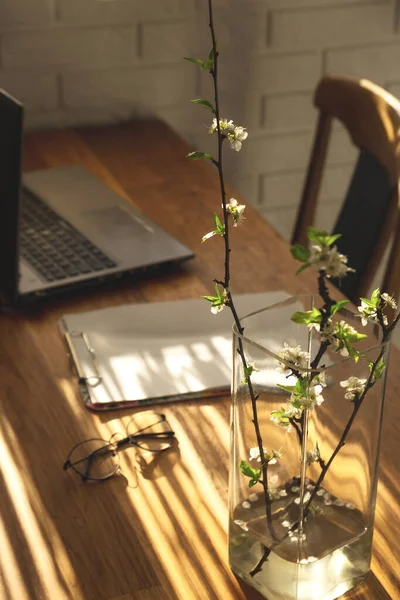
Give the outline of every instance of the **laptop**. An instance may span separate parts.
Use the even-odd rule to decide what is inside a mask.
[[[104,184],[78,165],[41,170],[21,175],[21,157],[23,122],[23,105],[1,89],[0,92],[0,296],[3,303],[11,305],[52,295],[65,294],[80,286],[97,285],[110,278],[118,278],[158,265],[175,263],[194,257],[193,252],[146,217]]]

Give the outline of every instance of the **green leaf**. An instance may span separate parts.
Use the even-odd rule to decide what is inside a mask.
[[[347,340],[352,343],[355,343],[359,341],[368,337],[367,334],[363,334],[356,332],[358,333],[346,333],[345,338]]]
[[[344,345],[348,352],[350,357],[351,356],[354,360],[356,362],[358,362],[360,355],[360,353],[350,344],[348,340],[344,340]]]
[[[350,301],[347,300],[343,300],[335,303],[335,304],[331,306],[331,310],[330,312],[331,316],[333,316],[344,306]]]
[[[299,244],[295,244],[291,247],[290,251],[293,257],[294,258],[302,262],[306,262],[309,258],[311,253],[309,249]]]
[[[213,104],[206,99],[199,98],[201,99],[197,99],[191,100],[191,102],[196,104],[201,105],[210,110],[214,113],[216,112],[216,110]]]
[[[186,60],[195,64],[197,64],[203,66],[204,64],[204,62],[202,60],[190,57],[184,57],[184,60]]]
[[[361,301],[371,308],[375,308],[375,304],[370,300],[366,298],[361,297],[360,300]]]
[[[197,160],[205,158],[206,159],[212,160],[212,155],[208,153],[204,153],[199,151],[193,151],[195,152],[191,152],[185,156],[189,159],[192,160]]]
[[[281,384],[277,384],[277,388],[278,387],[291,394],[295,393],[296,391],[296,387],[294,386],[286,386]]]
[[[251,479],[249,482],[249,488],[250,488],[257,484],[258,483],[261,476],[261,470],[260,472],[260,477],[258,477],[255,479]]]
[[[225,224],[222,223],[222,222],[216,213],[214,213],[214,220],[217,231],[220,235],[224,235],[225,233]]]
[[[328,232],[324,231],[312,226],[311,226],[307,228],[307,235],[310,240],[311,241],[315,243],[319,244],[321,243],[321,239],[326,239],[330,237]]]
[[[213,302],[218,301],[218,297],[211,296],[207,296],[204,295],[200,297],[204,299],[205,299],[210,302]]]
[[[342,234],[337,234],[331,235],[326,231],[310,226],[307,230],[307,234],[310,240],[311,241],[319,245],[327,247],[332,245],[337,239],[341,237]]]
[[[374,290],[371,296],[371,300],[374,304],[374,306],[377,306],[379,304],[381,297],[380,289],[378,288]]]
[[[246,461],[242,460],[241,460],[239,465],[240,471],[241,471],[243,475],[250,478],[249,485],[249,487],[253,487],[255,484],[259,482],[262,473],[261,469],[253,469]]]
[[[220,284],[216,283],[215,288],[217,296],[220,301],[220,303],[224,304],[225,302],[225,298],[223,293],[224,292],[220,290],[219,285]]]
[[[374,381],[376,381],[381,378],[385,370],[386,366],[386,365],[382,356],[381,358],[376,365],[374,371],[373,377]],[[369,365],[371,370],[373,365],[372,360]]]
[[[208,58],[203,64],[201,67],[202,70],[207,70],[211,71],[214,69],[215,63],[214,52],[213,48],[212,48],[209,53]]]
[[[282,423],[289,423],[289,418],[286,414],[285,408],[280,411],[271,411],[271,416],[274,417],[278,418]]]
[[[307,394],[308,390],[308,385],[309,383],[307,378],[299,378],[296,383],[295,385],[296,391],[298,394],[303,395]]]
[[[206,60],[200,68],[204,71],[206,70],[211,71],[213,69],[214,65],[212,61]]]
[[[291,316],[291,320],[296,323],[301,324],[320,323],[322,319],[322,314],[317,308],[313,307],[312,311],[300,312],[296,312]]]
[[[325,243],[327,246],[331,246],[335,241],[341,237],[342,237],[342,234],[335,234],[331,236],[329,236],[327,237]]]
[[[217,214],[218,213],[214,213],[214,221],[217,228],[222,226],[223,225],[220,219]]]
[[[304,264],[296,271],[296,275],[300,274],[300,273],[312,265],[310,263],[306,263]]]
[[[250,364],[251,365],[245,366],[244,367],[244,374],[245,378],[247,378],[251,376],[254,370],[254,366]]]

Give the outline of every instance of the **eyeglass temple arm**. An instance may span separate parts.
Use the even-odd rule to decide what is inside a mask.
[[[137,433],[122,439],[115,442],[117,448],[130,443],[134,440],[153,439],[168,439],[174,436],[175,432],[171,430],[168,431],[155,433]]]

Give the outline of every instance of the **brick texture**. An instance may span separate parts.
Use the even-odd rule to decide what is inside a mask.
[[[196,20],[179,20],[170,22],[161,22],[157,21],[143,24],[141,31],[141,37],[142,41],[141,50],[141,56],[146,60],[151,60],[158,63],[169,62],[174,62],[185,56],[194,57],[204,57],[205,49],[207,49],[209,44],[209,34],[206,26],[201,27]],[[226,33],[225,27],[220,36]]]
[[[313,95],[311,92],[290,93],[273,95],[267,95],[263,98],[262,105],[262,126],[266,129],[274,130],[275,129],[295,129],[305,127],[313,127],[316,122],[317,114],[316,109],[314,108],[312,99]]]
[[[97,68],[134,62],[137,56],[136,27],[112,29],[91,29],[63,30],[40,32],[22,32],[3,35],[2,52],[3,64],[4,68],[57,66],[64,68],[78,67],[82,68],[87,67]]]
[[[25,108],[28,112],[33,111],[50,111],[56,108],[58,103],[57,80],[55,73],[48,73],[40,71],[34,72],[4,72],[0,71],[0,87],[6,90],[24,104]]]
[[[190,16],[195,14],[195,0],[153,0],[149,1],[125,0],[106,1],[96,0],[56,0],[57,14],[59,21],[69,25],[96,24],[136,22],[141,19],[164,19]],[[19,0],[27,3],[31,0]],[[16,0],[8,0],[13,3]],[[32,3],[39,1],[35,0]]]
[[[326,7],[319,8],[311,7],[302,9],[274,11],[272,15],[271,32],[270,38],[272,47],[285,48],[323,47],[368,42],[381,41],[391,36],[393,19],[393,10],[391,6],[376,3],[369,5]]]
[[[190,103],[190,99],[201,96],[213,98],[211,76],[183,60],[183,56],[206,56],[210,48],[206,0],[0,0],[0,85],[22,101],[26,109],[26,128],[35,129],[119,121],[135,116],[152,115],[164,118],[196,149],[215,151],[215,139],[207,131],[212,114]],[[220,52],[219,73],[221,108],[223,115],[248,128],[249,135],[240,154],[227,149],[224,160],[227,177],[287,238],[290,234],[309,156],[317,116],[312,103],[313,90],[322,74],[328,72],[368,78],[383,86],[396,95],[400,94],[400,44],[399,15],[394,13],[395,0],[213,0],[214,11]],[[335,127],[330,146],[318,217],[327,228],[344,195],[357,153],[343,128]]]
[[[380,85],[385,85],[386,82],[399,77],[400,51],[400,39],[398,43],[372,45],[374,46],[367,45],[359,47],[347,47],[343,49],[332,50],[327,52],[326,65],[326,71],[331,72],[369,79]]]
[[[178,65],[165,71],[162,67],[132,69],[128,68],[120,69],[112,69],[72,72],[64,73],[62,81],[65,106],[74,108],[83,107],[105,108],[109,106],[117,110],[118,105],[127,106],[131,105],[135,110],[151,105],[165,106],[184,100],[188,101],[195,95],[196,85],[195,71],[184,65]]]
[[[11,27],[26,27],[50,25],[54,12],[54,0],[1,0],[0,5],[0,30],[5,30]]]

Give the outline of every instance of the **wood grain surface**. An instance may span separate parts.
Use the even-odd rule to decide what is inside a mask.
[[[0,600],[262,600],[259,594],[235,579],[227,563],[229,412],[229,398],[175,403],[162,406],[179,440],[175,450],[140,467],[133,447],[121,453],[122,473],[103,484],[83,484],[70,472],[63,472],[62,465],[71,447],[80,440],[123,432],[133,410],[90,413],[82,405],[57,326],[57,319],[66,312],[87,310],[119,304],[193,298],[213,290],[212,279],[222,276],[223,262],[218,238],[201,245],[201,236],[213,227],[212,213],[220,206],[217,177],[209,165],[184,159],[188,147],[169,129],[157,121],[101,128],[33,134],[26,138],[24,165],[25,170],[80,163],[196,252],[196,259],[160,275],[138,277],[133,283],[78,295],[67,300],[48,303],[24,313],[3,313],[0,317],[0,465]],[[399,597],[400,525],[399,496],[400,384],[397,376],[400,352],[393,349],[389,372],[372,569],[373,573],[366,584],[344,597],[349,600],[380,600]],[[245,225],[232,231],[232,292],[284,290],[290,293],[312,291],[314,278],[306,273],[295,279],[296,265],[289,255],[287,243],[248,206]]]

